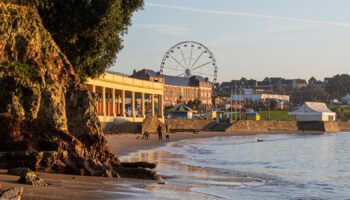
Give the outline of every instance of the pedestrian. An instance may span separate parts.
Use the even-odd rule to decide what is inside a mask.
[[[158,134],[159,138],[159,141],[162,141],[162,127],[159,125],[157,129]]]

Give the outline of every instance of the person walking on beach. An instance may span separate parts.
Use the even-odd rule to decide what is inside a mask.
[[[159,141],[162,141],[162,127],[159,125],[157,129],[158,134],[159,138]]]

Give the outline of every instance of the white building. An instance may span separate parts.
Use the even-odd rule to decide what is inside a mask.
[[[348,93],[346,96],[342,98],[342,102],[347,105],[350,105],[350,96]]]
[[[295,111],[293,112],[289,112],[288,115],[290,115],[295,116],[297,121],[335,121],[336,119],[336,113],[329,110],[329,109],[325,103],[315,102],[305,102],[304,104]]]
[[[249,89],[244,89],[243,92],[243,94],[232,94],[231,99],[231,101],[239,101],[250,100],[256,102],[261,101],[265,101],[269,99],[271,100],[275,100],[283,102],[289,102],[290,98],[288,95],[269,94],[265,93],[264,93],[261,91]]]

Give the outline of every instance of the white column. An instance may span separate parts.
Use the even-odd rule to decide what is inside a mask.
[[[161,118],[165,117],[164,116],[164,95],[161,95],[160,97],[161,101],[160,108]]]
[[[104,117],[105,115],[106,117],[106,91],[105,87],[102,87],[102,105],[103,113],[102,111]]]
[[[136,92],[132,91],[132,117],[135,117],[136,116],[135,109],[135,93]]]
[[[155,116],[155,98],[153,93],[151,96],[151,104],[152,112],[152,116]]]
[[[122,112],[121,111],[121,98],[119,94],[117,99],[118,99],[117,105],[118,111],[117,115],[120,116]]]
[[[141,93],[141,103],[142,117],[145,117],[145,94],[143,93]]]
[[[125,99],[125,90],[122,90],[122,110],[121,108],[122,112],[121,116],[122,114],[122,117],[124,117],[126,116],[126,112]]]
[[[161,95],[158,95],[158,111],[157,116],[160,117],[161,117],[161,111],[162,113],[161,108],[161,102],[162,104],[161,99]]]
[[[116,107],[116,103],[115,99],[116,101],[115,94],[115,90],[116,89],[112,88],[112,113],[113,117],[116,117],[116,111],[115,113]]]

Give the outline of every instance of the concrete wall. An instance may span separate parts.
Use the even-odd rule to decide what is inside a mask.
[[[116,124],[110,125],[112,126],[105,127],[104,132],[104,133],[109,134],[129,133],[141,133],[142,127],[142,123],[140,122],[123,122],[125,123]]]
[[[346,122],[339,122],[339,129],[342,131],[350,131],[350,121]]]
[[[248,131],[259,132],[280,131],[298,131],[298,129],[297,122],[295,121],[262,121],[244,120],[240,120],[235,122],[230,126],[230,127],[225,130],[225,132],[235,132]]]
[[[340,130],[339,123],[336,121],[327,121],[323,122],[324,124],[324,128],[325,132],[339,132]]]
[[[301,121],[303,122],[298,122],[299,129],[303,131],[313,131],[330,132],[338,132],[340,131],[338,122],[334,121],[328,121],[324,122],[318,121]]]
[[[215,120],[205,120],[187,119],[165,119],[165,124],[167,124],[169,130],[178,131],[182,131],[201,130],[208,130],[217,123],[216,122]]]

